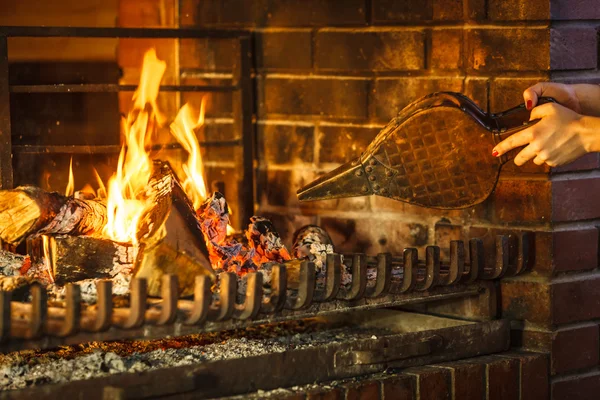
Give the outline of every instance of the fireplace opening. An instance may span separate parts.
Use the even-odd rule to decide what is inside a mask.
[[[92,398],[190,398],[533,399],[594,398],[599,381],[598,297],[598,214],[594,199],[600,158],[594,153],[561,168],[505,165],[486,172],[487,144],[470,144],[456,134],[465,121],[484,115],[482,132],[497,134],[513,114],[502,113],[522,103],[522,90],[538,81],[595,82],[598,78],[598,18],[592,1],[487,1],[287,0],[278,2],[259,0],[79,0],[49,4],[35,0],[0,2],[0,98],[0,389],[9,398],[84,396]],[[382,151],[376,138],[400,112],[434,92],[451,92],[464,101],[436,121],[434,112],[413,120],[412,148],[398,136]],[[432,167],[445,161],[441,141],[486,151],[462,164],[488,173],[483,181],[472,174],[447,176]],[[411,189],[391,194],[388,184],[398,173],[387,168],[404,155],[406,179],[418,169],[419,180]],[[477,201],[458,209],[441,209],[437,192],[446,190],[446,200],[466,188]]]

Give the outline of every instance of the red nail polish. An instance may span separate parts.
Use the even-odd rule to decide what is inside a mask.
[[[492,152],[492,156],[497,157],[499,153],[497,153],[499,152],[495,150]]]
[[[526,108],[529,110],[531,110],[532,106],[532,100],[527,100],[526,104]]]

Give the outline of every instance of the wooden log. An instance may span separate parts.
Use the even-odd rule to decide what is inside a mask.
[[[134,266],[134,262],[137,255],[137,246],[117,243],[107,239],[84,236],[57,235],[52,237],[53,246],[48,246],[50,251],[51,278],[58,285],[63,285],[70,282],[76,282],[87,279],[111,279],[119,273],[131,274]],[[32,269],[28,271],[28,275],[35,275],[37,269],[47,268],[49,260],[45,259],[42,236],[34,236],[27,241],[28,252],[31,256]]]
[[[179,291],[180,296],[193,295],[196,275],[205,275],[214,277],[214,272],[208,259],[208,253],[196,214],[190,201],[181,187],[169,164],[161,161],[156,161],[154,165],[155,170],[149,186],[149,194],[155,205],[142,219],[138,229],[139,235],[140,249],[135,265],[134,276],[146,278],[148,282],[148,295],[153,296],[160,296],[163,275],[167,273],[178,275]]]
[[[25,256],[7,251],[4,250],[0,250],[0,275],[5,276],[16,276],[23,275],[31,266],[31,260],[29,256]]]
[[[55,192],[48,192],[33,186],[24,186],[14,189],[0,191],[0,239],[4,242],[11,244],[19,244],[24,238],[33,234],[57,234],[86,235],[96,237],[100,237],[107,220],[106,204],[102,201],[81,198],[67,197]]]
[[[28,235],[35,232],[43,227],[53,220],[59,212],[66,201],[66,197],[54,192],[50,193],[33,186],[21,186],[15,189],[0,191],[0,239],[4,242],[15,245],[19,243]]]
[[[55,217],[45,226],[37,231],[38,234],[56,235],[61,234],[66,234],[75,236],[84,235],[99,238],[103,236],[103,230],[106,225],[108,220],[106,203],[102,200],[92,200],[69,197]]]

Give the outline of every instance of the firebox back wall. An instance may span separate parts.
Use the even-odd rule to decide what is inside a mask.
[[[340,251],[397,252],[408,246],[423,248],[427,244],[447,245],[449,240],[468,236],[470,227],[533,226],[537,229],[549,227],[551,216],[551,197],[547,170],[533,166],[524,167],[526,175],[510,166],[506,168],[496,194],[484,204],[467,210],[447,212],[420,208],[378,197],[366,197],[299,204],[295,193],[298,188],[338,165],[358,156],[386,123],[403,107],[421,96],[439,90],[464,92],[486,111],[501,111],[522,102],[521,91],[529,85],[548,78],[550,67],[549,5],[543,2],[489,1],[444,0],[416,1],[349,0],[345,1],[292,0],[278,1],[233,1],[181,0],[180,5],[180,25],[185,26],[250,28],[254,32],[257,102],[256,106],[259,168],[257,189],[260,213],[270,216],[288,241],[295,228],[308,223],[317,223],[328,230]],[[212,42],[185,41],[180,45],[181,67],[193,68],[196,78],[208,73],[227,71],[233,59],[226,46]],[[229,100],[213,98],[210,113],[215,117],[227,117]],[[228,161],[225,152],[220,160],[208,155],[210,161]]]

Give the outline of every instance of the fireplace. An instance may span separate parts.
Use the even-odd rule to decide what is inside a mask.
[[[13,398],[83,393],[100,398],[205,397],[244,396],[248,398],[581,399],[594,398],[600,382],[598,368],[600,335],[597,320],[598,215],[593,198],[600,160],[594,153],[562,168],[504,165],[496,191],[483,203],[464,210],[439,211],[374,196],[300,203],[295,191],[335,167],[359,156],[386,123],[411,102],[434,91],[457,91],[469,96],[485,111],[500,112],[521,103],[521,91],[537,81],[597,82],[597,13],[593,1],[460,1],[312,0],[296,1],[130,0],[101,4],[88,0],[87,12],[61,17],[39,16],[33,1],[29,11],[14,6],[0,24],[0,63],[0,176],[3,190],[26,184],[63,192],[72,162],[76,184],[94,182],[93,167],[105,182],[114,171],[120,151],[119,118],[130,110],[145,52],[152,47],[167,64],[158,105],[173,119],[184,103],[206,104],[200,147],[209,191],[222,193],[231,207],[231,224],[240,236],[254,214],[268,219],[290,249],[296,231],[307,226],[318,226],[330,236],[335,251],[323,258],[322,276],[316,275],[314,262],[275,262],[266,273],[245,275],[243,280],[229,270],[215,283],[207,276],[193,277],[180,299],[182,277],[172,272],[132,280],[125,298],[111,295],[118,283],[102,280],[94,284],[95,304],[80,303],[85,287],[66,286],[63,303],[48,303],[44,287],[36,286],[0,296],[2,349],[8,366],[15,356],[56,369],[64,363],[78,372],[86,362],[99,367],[83,379],[27,378],[11,369],[3,378],[22,382],[4,395]],[[81,238],[48,234],[8,248],[59,270],[64,260],[93,258],[102,267],[109,252],[123,251]],[[174,238],[176,245],[195,249],[198,230],[184,194],[173,197],[173,225],[190,236]],[[176,160],[183,148],[162,131],[151,147]],[[171,365],[155,364],[152,357],[165,357],[180,348]],[[67,62],[42,48],[62,44]],[[103,350],[89,355],[94,345]],[[158,171],[173,167],[160,163]]]

